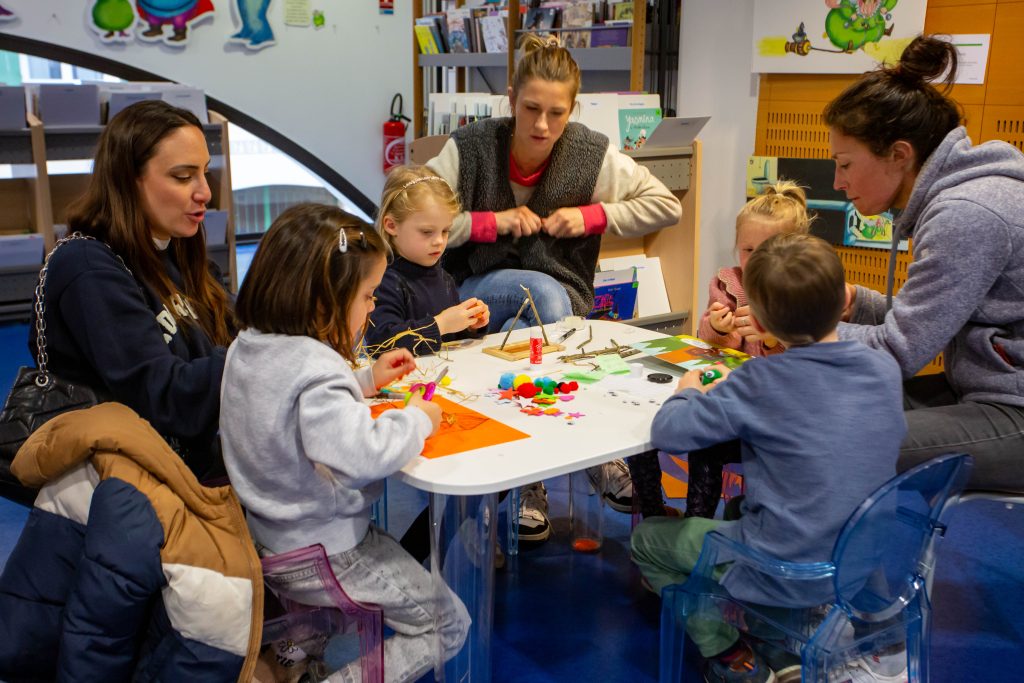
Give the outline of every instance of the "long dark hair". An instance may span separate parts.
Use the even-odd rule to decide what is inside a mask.
[[[126,108],[111,120],[100,136],[92,174],[86,192],[69,206],[67,219],[69,231],[79,231],[105,241],[128,265],[136,276],[155,291],[171,314],[179,317],[171,302],[175,294],[183,294],[193,305],[201,328],[216,345],[227,345],[231,339],[228,323],[229,313],[226,292],[208,270],[204,226],[193,237],[171,239],[171,247],[180,271],[185,292],[180,292],[165,270],[144,215],[137,182],[146,164],[154,155],[158,144],[178,128],[193,126],[202,131],[201,122],[190,112],[158,100],[146,100]]]
[[[355,343],[348,326],[348,312],[362,282],[371,271],[372,267],[388,254],[388,246],[373,226],[333,206],[318,204],[301,204],[289,208],[280,214],[261,241],[239,293],[236,303],[236,316],[241,328],[254,328],[265,333],[308,336],[326,342],[350,362],[355,362]],[[343,254],[339,248],[341,231],[345,232],[346,250]]]
[[[865,144],[878,156],[884,155],[897,140],[907,140],[915,149],[918,167],[928,158],[949,132],[960,125],[961,114],[958,105],[946,95],[954,83],[957,67],[957,51],[951,43],[929,36],[918,36],[906,47],[897,65],[881,67],[865,74],[826,106],[822,116],[826,125]],[[938,90],[930,82],[948,70],[943,91]]]

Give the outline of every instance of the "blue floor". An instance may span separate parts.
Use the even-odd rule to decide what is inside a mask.
[[[528,547],[497,574],[493,646],[494,681],[539,683],[584,680],[641,682],[657,680],[659,599],[640,588],[639,575],[628,561],[629,517],[607,510],[605,547],[599,555],[578,555],[569,550],[565,478],[549,482],[555,536],[549,542],[533,548]],[[949,531],[940,549],[934,589],[934,633],[932,643],[932,681],[936,683],[1000,683],[1024,680],[1024,674],[1013,672],[1024,648],[1024,509],[985,500],[962,504],[954,511]],[[26,325],[0,326],[0,388],[5,396],[19,365],[28,362]],[[390,531],[401,533],[425,503],[425,494],[400,484],[390,485]],[[0,568],[4,564],[25,521],[26,510],[0,498]]]

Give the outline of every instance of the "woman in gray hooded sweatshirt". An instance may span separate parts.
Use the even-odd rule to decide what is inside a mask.
[[[898,208],[895,233],[912,241],[913,258],[904,286],[892,296],[896,243],[890,255],[888,295],[848,285],[852,299],[847,322],[839,326],[840,339],[858,340],[893,354],[905,376],[904,401],[909,431],[902,447],[898,467],[900,471],[947,452],[967,452],[976,459],[968,489],[1024,491],[1024,155],[1008,143],[993,141],[974,146],[961,125],[959,107],[929,82],[949,70],[945,82],[952,85],[956,70],[956,50],[951,44],[923,35],[911,42],[896,65],[869,72],[833,100],[824,111],[835,167],[835,184],[864,216]],[[945,374],[913,378],[938,352],[945,352]]]

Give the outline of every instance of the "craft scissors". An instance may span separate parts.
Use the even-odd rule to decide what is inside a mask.
[[[422,395],[423,400],[430,401],[434,394],[438,385],[448,373],[448,366],[445,366],[433,381],[426,383],[416,383],[411,386],[409,391],[405,396],[405,404],[407,405],[412,395],[418,392]]]

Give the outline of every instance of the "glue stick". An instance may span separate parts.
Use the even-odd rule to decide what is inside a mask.
[[[531,329],[530,344],[530,364],[542,364],[543,344],[543,338],[539,327]]]

